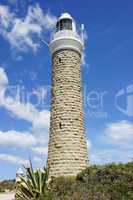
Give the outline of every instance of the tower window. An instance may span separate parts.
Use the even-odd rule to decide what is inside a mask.
[[[62,125],[60,121],[59,125],[60,129],[62,129]]]

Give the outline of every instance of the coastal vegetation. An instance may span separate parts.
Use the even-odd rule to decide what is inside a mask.
[[[133,200],[133,162],[130,162],[125,164],[116,164],[114,163],[100,166],[94,165],[88,167],[75,177],[64,177],[52,178],[51,181],[48,181],[48,170],[44,168],[43,170],[38,169],[34,171],[32,165],[28,168],[25,169],[26,171],[25,177],[20,177],[20,182],[16,184],[16,200]],[[14,181],[7,182],[2,182],[0,185],[0,190],[5,189],[5,185],[7,185],[7,188],[14,189]]]

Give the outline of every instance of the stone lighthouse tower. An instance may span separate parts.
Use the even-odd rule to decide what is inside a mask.
[[[52,77],[51,106],[50,129],[48,156],[47,164],[49,168],[50,175],[55,177],[60,176],[74,176],[82,170],[87,167],[88,161],[87,150],[87,146],[85,137],[84,122],[83,101],[82,92],[81,69],[81,58],[83,46],[83,42],[81,37],[78,34],[76,30],[76,25],[74,19],[67,13],[63,13],[57,22],[56,26],[56,30],[51,41],[49,45],[52,57]]]

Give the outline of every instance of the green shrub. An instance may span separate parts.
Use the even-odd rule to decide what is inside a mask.
[[[53,200],[132,200],[133,198],[133,162],[129,162],[131,163],[123,164],[114,164],[114,163],[102,166],[90,166],[79,174],[77,175],[76,179],[70,177],[64,178],[66,177],[61,177],[54,180],[51,185],[53,196]]]
[[[133,162],[125,164],[114,164],[114,163],[106,165],[100,166],[95,166],[97,165],[90,166],[77,175],[77,177],[59,177],[55,179],[52,179],[50,183],[47,182],[48,175],[46,170],[43,171],[37,170],[33,173],[32,166],[27,170],[27,177],[25,181],[22,177],[20,184],[17,187],[16,199],[21,200],[31,199],[40,200],[133,200]],[[14,181],[3,181],[0,188],[1,192],[5,188],[14,188]],[[28,191],[29,198],[22,196],[27,194]],[[31,193],[29,194],[28,190]]]

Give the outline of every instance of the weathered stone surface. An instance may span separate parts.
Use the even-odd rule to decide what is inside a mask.
[[[54,53],[52,59],[52,91],[51,108],[50,129],[50,133],[48,155],[48,160],[47,164],[50,169],[50,176],[62,176],[60,175],[68,176],[75,175],[85,168],[88,164],[87,147],[85,136],[84,120],[83,105],[82,88],[81,75],[81,69],[80,67],[81,57],[76,51],[70,50],[61,50],[61,51]]]

